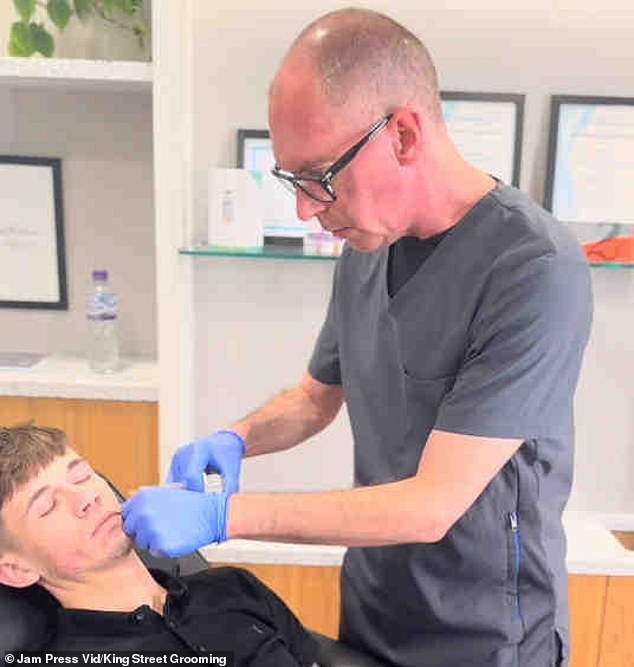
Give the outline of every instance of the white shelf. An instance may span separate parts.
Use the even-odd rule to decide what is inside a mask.
[[[155,361],[123,359],[119,370],[109,374],[100,374],[92,372],[84,358],[65,355],[53,355],[44,358],[33,366],[27,368],[11,367],[0,367],[0,396],[18,396],[97,400],[154,402],[158,400],[158,368]]]
[[[68,59],[22,58],[0,57],[0,86],[27,88],[45,88],[113,92],[151,92],[153,75],[152,63],[128,61],[108,61]]]

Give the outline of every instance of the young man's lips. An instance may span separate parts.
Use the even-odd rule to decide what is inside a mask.
[[[103,527],[115,517],[120,517],[120,512],[110,512],[102,519],[99,522],[94,529],[92,533],[93,536],[97,534]]]

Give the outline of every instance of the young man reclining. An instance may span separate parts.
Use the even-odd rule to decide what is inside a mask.
[[[55,634],[44,650],[88,651],[165,651],[192,654],[233,652],[236,667],[243,665],[286,667],[314,665],[318,646],[281,600],[249,572],[234,568],[219,568],[180,578],[147,569],[133,549],[133,542],[123,532],[119,504],[107,482],[94,472],[88,462],[71,449],[63,431],[29,425],[0,429],[0,583],[17,588],[40,584],[59,601]]]

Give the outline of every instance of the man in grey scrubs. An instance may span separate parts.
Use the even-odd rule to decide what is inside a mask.
[[[341,638],[390,665],[409,667],[543,667],[567,663],[569,627],[562,512],[570,491],[573,455],[573,396],[592,318],[589,270],[580,247],[557,221],[522,193],[470,165],[459,155],[443,124],[435,69],[425,48],[416,37],[389,18],[365,10],[342,10],[322,17],[306,29],[293,44],[271,86],[269,119],[280,179],[296,190],[298,214],[306,220],[316,215],[323,227],[348,241],[336,268],[330,306],[306,373],[300,383],[230,428],[180,449],[175,456],[169,478],[186,482],[191,490],[152,488],[141,491],[124,508],[125,528],[144,547],[174,555],[232,537],[349,545],[343,569]],[[355,446],[355,489],[305,494],[253,494],[237,492],[241,458],[293,447],[328,426],[346,400]],[[210,495],[202,489],[203,470],[215,469],[225,475],[226,491]]]

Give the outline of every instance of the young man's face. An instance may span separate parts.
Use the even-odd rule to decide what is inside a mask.
[[[74,451],[67,449],[65,454],[56,458],[28,482],[17,490],[1,511],[4,529],[11,544],[0,557],[0,561],[13,559],[37,574],[42,583],[60,584],[64,581],[83,581],[90,573],[103,569],[132,550],[132,541],[123,532],[119,503],[107,483],[93,471],[89,464]]]

